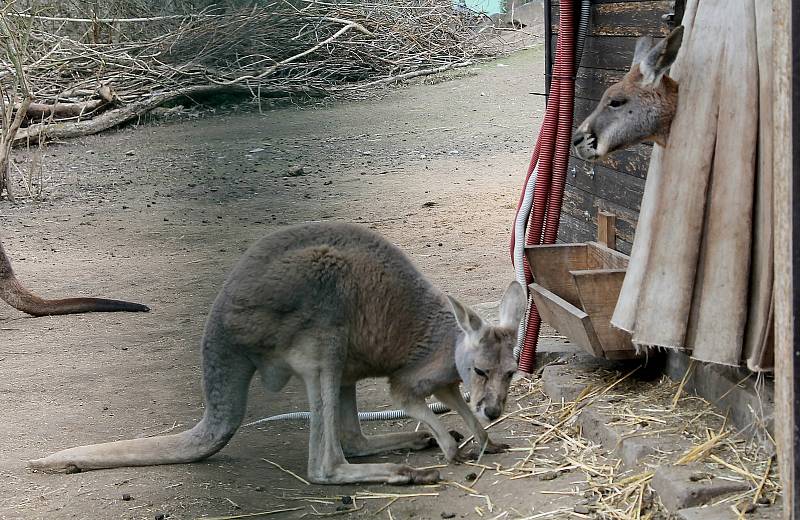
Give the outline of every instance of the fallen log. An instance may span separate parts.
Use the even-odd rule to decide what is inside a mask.
[[[14,138],[14,144],[27,143],[35,143],[42,139],[49,141],[66,139],[95,134],[109,129],[140,117],[153,109],[177,99],[220,94],[251,94],[251,89],[244,85],[204,85],[185,88],[153,95],[144,100],[125,105],[119,108],[108,110],[88,120],[63,122],[42,122],[33,124],[19,130]],[[260,95],[265,97],[284,96],[295,94],[305,94],[316,98],[325,94],[321,90],[311,88],[297,87],[298,88],[269,90],[261,89]]]
[[[57,102],[53,104],[34,102],[29,104],[25,117],[25,122],[36,121],[42,121],[46,119],[53,119],[58,120],[69,119],[73,119],[95,115],[97,111],[114,103],[118,100],[113,90],[109,86],[104,85],[95,92],[101,98],[80,102]]]

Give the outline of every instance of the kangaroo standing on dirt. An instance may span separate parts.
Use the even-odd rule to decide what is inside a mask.
[[[525,310],[526,300],[522,287],[514,281],[502,297],[499,327],[490,326],[472,310],[433,287],[398,248],[367,228],[347,224],[317,223],[286,228],[260,240],[248,250],[229,275],[211,309],[202,338],[204,417],[193,429],[178,434],[71,448],[29,463],[34,470],[70,472],[103,468],[193,462],[209,457],[226,445],[244,418],[249,381],[257,370],[266,389],[277,393],[294,374],[305,382],[311,413],[308,468],[309,479],[320,484],[369,483],[411,484],[432,483],[439,479],[438,470],[419,470],[400,464],[349,464],[345,456],[363,456],[398,449],[421,449],[430,445],[430,435],[422,431],[365,437],[361,431],[356,406],[356,381],[370,377],[388,377],[393,399],[413,417],[429,427],[449,462],[468,458],[424,401],[431,393],[462,416],[484,453],[495,453],[506,448],[490,441],[483,426],[460,394],[459,383],[464,381],[471,393],[472,408],[485,422],[500,417],[516,365],[513,353],[518,326]]]
[[[72,314],[90,312],[115,312],[119,311],[136,312],[146,312],[150,310],[147,306],[141,304],[118,300],[99,298],[80,297],[50,300],[41,298],[28,291],[17,279],[14,273],[9,259],[0,242],[0,297],[11,306],[21,311],[34,316],[38,316]]]

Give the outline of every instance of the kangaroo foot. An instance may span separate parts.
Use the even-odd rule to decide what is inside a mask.
[[[397,481],[389,481],[388,484],[401,485],[424,485],[437,483],[440,479],[440,474],[438,470],[432,469],[426,469],[422,470],[409,467],[405,467],[398,471],[398,477]]]
[[[482,450],[484,454],[495,454],[505,452],[511,447],[504,443],[496,443],[490,440],[489,440],[483,449],[478,443],[473,442],[460,449],[457,457],[460,462],[477,460],[481,453]]]

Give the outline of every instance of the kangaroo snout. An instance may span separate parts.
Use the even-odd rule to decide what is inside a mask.
[[[583,126],[574,133],[572,140],[572,148],[575,154],[581,159],[589,161],[596,159],[598,157],[597,144],[597,136],[592,132],[586,129]]]
[[[489,405],[485,406],[483,410],[484,414],[489,421],[493,421],[500,417],[501,413],[501,408],[497,405]]]

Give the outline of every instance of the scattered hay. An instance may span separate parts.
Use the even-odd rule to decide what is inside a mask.
[[[553,403],[543,391],[541,380],[520,379],[513,384],[509,398],[509,412],[494,424],[502,423],[505,438],[514,440],[515,461],[506,465],[488,461],[465,463],[475,469],[466,484],[448,480],[436,486],[421,487],[418,493],[359,491],[352,495],[352,511],[362,508],[370,514],[387,516],[392,508],[408,500],[436,500],[447,486],[453,488],[476,503],[470,504],[473,516],[487,520],[585,519],[610,520],[665,520],[669,517],[650,486],[658,466],[680,464],[698,464],[709,474],[725,473],[750,485],[747,491],[726,497],[711,505],[724,503],[742,510],[742,504],[772,504],[779,497],[780,489],[774,457],[753,440],[746,439],[729,427],[726,417],[716,412],[706,400],[684,393],[684,384],[664,378],[657,382],[635,381],[633,371],[622,374],[605,370],[599,370],[585,377],[586,388],[573,402]],[[605,448],[583,437],[577,418],[588,405],[601,414],[626,438],[669,436],[680,439],[687,449],[668,453],[657,452],[646,459],[644,464],[634,470],[626,470],[619,459]],[[525,479],[552,480],[566,472],[582,476],[567,489],[538,493],[573,497],[574,505],[524,513],[503,510],[501,495],[504,481]],[[290,503],[303,503],[307,516],[326,516],[343,512],[321,513],[317,508],[321,505],[333,508],[342,505],[342,496],[310,495],[299,490],[285,490],[277,499]]]

